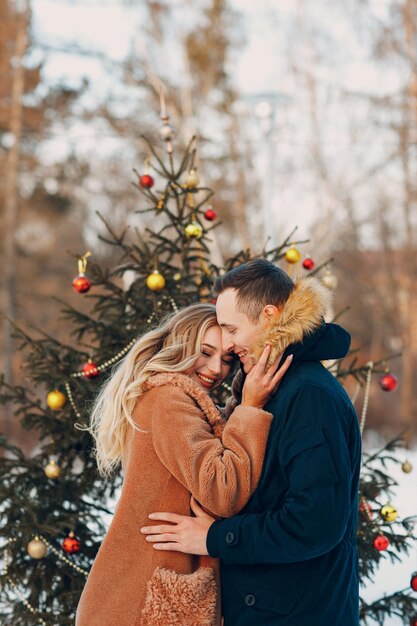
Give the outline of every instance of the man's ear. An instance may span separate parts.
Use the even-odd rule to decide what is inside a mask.
[[[266,305],[262,311],[261,318],[264,325],[269,325],[273,323],[278,320],[281,315],[282,307],[278,307],[274,305]]]

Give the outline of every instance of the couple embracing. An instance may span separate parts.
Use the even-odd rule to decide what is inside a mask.
[[[123,485],[112,523],[96,557],[77,608],[76,626],[229,626],[357,626],[359,622],[357,526],[361,440],[357,417],[347,394],[321,361],[345,357],[350,345],[350,335],[338,325],[324,323],[328,291],[312,277],[293,282],[287,274],[270,262],[257,258],[230,271],[216,280],[217,305],[196,304],[173,314],[138,340],[100,392],[92,412],[90,429],[95,439],[98,468],[104,477],[122,463]],[[238,359],[240,363],[225,409],[219,409],[210,398],[210,392],[224,381]]]

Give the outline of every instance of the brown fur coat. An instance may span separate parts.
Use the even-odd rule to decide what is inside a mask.
[[[270,413],[250,407],[237,407],[226,424],[208,395],[188,377],[182,374],[158,374],[148,380],[146,392],[139,398],[133,414],[136,423],[145,433],[130,429],[122,460],[124,478],[122,490],[111,525],[94,562],[77,609],[76,626],[216,626],[220,624],[218,562],[210,557],[196,557],[180,553],[155,550],[140,532],[141,527],[149,524],[148,513],[166,511],[190,515],[190,493],[194,495],[203,507],[220,517],[232,516],[245,505],[255,488],[260,476],[265,448],[272,417]]]

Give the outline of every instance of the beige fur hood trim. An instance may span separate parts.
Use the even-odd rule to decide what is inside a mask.
[[[266,330],[260,337],[254,350],[254,355],[258,360],[266,344],[270,344],[272,348],[269,362],[275,361],[279,354],[282,354],[289,345],[301,342],[305,336],[312,333],[320,326],[330,304],[331,292],[313,277],[307,277],[296,282],[294,288],[286,302],[284,303],[281,316],[274,325]],[[232,382],[232,395],[226,403],[225,412],[226,420],[231,415],[238,403],[244,379],[242,371],[238,371]]]
[[[224,425],[224,421],[219,411],[208,394],[203,391],[188,375],[180,373],[160,373],[152,376],[145,382],[144,387],[145,391],[151,388],[172,385],[182,388],[199,406],[203,411],[206,417],[207,421],[210,425],[213,433],[217,436],[221,436],[221,432]]]
[[[312,333],[320,326],[330,304],[331,292],[313,277],[297,280],[289,297],[283,305],[281,314],[276,323],[269,327],[259,339],[254,354],[258,359],[266,344],[270,344],[272,348],[270,360],[275,360],[279,354],[284,352],[289,345],[301,342],[304,337]]]

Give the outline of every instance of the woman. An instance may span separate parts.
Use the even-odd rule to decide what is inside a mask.
[[[267,368],[268,348],[246,379],[241,403],[225,423],[208,394],[223,382],[233,366],[235,355],[221,351],[221,331],[216,321],[215,306],[208,304],[196,304],[171,315],[160,327],[145,334],[130,351],[101,391],[93,409],[90,429],[95,439],[98,468],[103,476],[109,475],[121,461],[124,480],[112,523],[96,557],[77,609],[76,626],[214,626],[220,623],[217,562],[209,557],[196,557],[179,553],[157,552],[139,531],[151,511],[168,510],[190,515],[190,494],[213,515],[222,517],[234,515],[246,504],[258,483],[272,415],[261,409],[288,367],[289,361],[276,373],[277,363]]]

